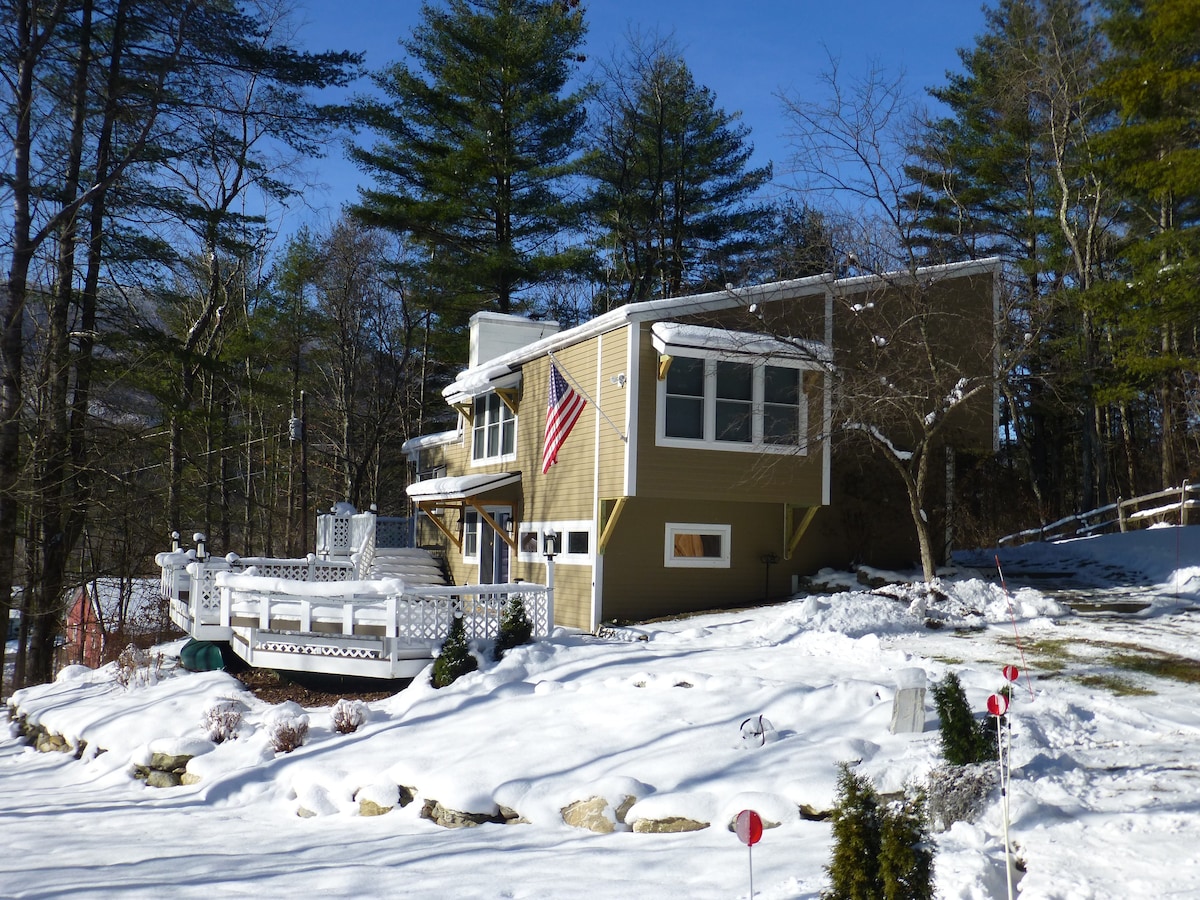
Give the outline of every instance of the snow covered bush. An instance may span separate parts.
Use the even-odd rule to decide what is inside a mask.
[[[201,726],[205,732],[208,739],[217,744],[236,738],[243,719],[244,705],[237,701],[231,699],[220,701],[205,709],[203,713]]]
[[[342,734],[354,733],[360,726],[366,722],[368,715],[368,708],[365,703],[359,700],[348,700],[342,697],[333,706],[330,713],[332,729],[336,732]]]
[[[281,705],[271,718],[268,725],[269,742],[275,753],[289,753],[301,746],[304,742],[309,730],[309,720],[297,703],[288,702]]]
[[[949,764],[960,766],[985,762],[995,757],[996,751],[994,743],[985,723],[975,719],[957,675],[949,672],[943,680],[932,685],[932,691],[941,726],[941,745],[944,757]]]
[[[500,622],[499,631],[493,652],[493,659],[499,661],[507,651],[515,647],[530,643],[532,639],[532,626],[527,616],[524,605],[519,597],[512,597],[507,604]]]
[[[821,894],[822,900],[932,900],[934,895],[933,874],[933,852],[926,823],[924,794],[907,789],[901,799],[883,803],[868,778],[854,774],[846,763],[839,764],[837,798],[832,815],[832,832],[834,843],[831,860],[826,869],[831,886]]]
[[[431,679],[432,687],[441,688],[450,685],[459,677],[477,669],[478,663],[469,650],[463,621],[461,617],[456,615],[452,622],[450,631],[434,663]]]
[[[938,767],[930,773],[928,781],[928,813],[931,827],[938,832],[947,830],[957,821],[973,822],[998,782],[998,772],[995,764],[976,764],[963,766],[949,765]]]

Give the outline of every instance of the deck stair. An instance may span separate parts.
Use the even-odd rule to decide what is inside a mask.
[[[401,578],[408,586],[445,585],[449,583],[443,567],[430,551],[422,548],[376,548],[371,564],[369,578]]]

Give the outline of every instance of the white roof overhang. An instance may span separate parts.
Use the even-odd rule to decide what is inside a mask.
[[[411,500],[418,502],[465,500],[521,481],[521,473],[497,473],[442,477],[417,481],[407,486],[406,491]]]
[[[671,322],[656,322],[651,327],[652,344],[659,353],[669,355],[689,352],[724,358],[743,358],[748,356],[806,362],[815,367],[831,360],[832,354],[827,346],[815,341],[768,334],[735,331],[724,329]]]

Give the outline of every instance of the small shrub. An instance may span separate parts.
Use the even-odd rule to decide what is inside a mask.
[[[868,779],[851,771],[848,764],[840,762],[837,783],[837,798],[832,813],[832,834],[834,843],[831,860],[826,869],[832,886],[821,895],[822,900],[878,900],[881,896],[881,886],[878,873],[881,834],[878,796]]]
[[[932,692],[941,724],[941,744],[943,755],[949,764],[961,766],[985,762],[996,757],[996,747],[986,721],[977,721],[970,707],[960,681],[955,673],[950,673],[941,681],[933,685]]]
[[[869,779],[852,772],[846,763],[839,764],[837,798],[832,815],[833,852],[827,871],[831,886],[821,894],[822,900],[932,900],[934,895],[933,874],[933,852],[926,823],[924,795],[920,791],[906,790],[903,799],[883,804]]]
[[[205,709],[203,713],[201,726],[210,740],[217,744],[236,738],[243,719],[243,705],[235,700],[223,700]]]
[[[903,800],[889,803],[885,809],[881,821],[879,869],[883,900],[934,900],[933,871],[933,853],[926,813],[926,797],[920,790],[906,790]]]
[[[983,807],[987,798],[998,783],[998,772],[995,764],[978,764],[965,766],[946,765],[935,768],[930,774],[928,782],[928,817],[933,830],[945,831],[958,821],[973,822]]]
[[[497,662],[512,648],[530,643],[532,639],[532,626],[527,616],[523,602],[518,597],[514,597],[509,600],[500,622],[499,631],[493,652],[493,657]]]
[[[456,615],[452,622],[450,631],[434,663],[431,681],[433,687],[440,688],[450,685],[459,677],[477,669],[478,663],[469,651],[463,619]]]
[[[282,705],[269,722],[268,731],[270,745],[276,753],[289,753],[303,745],[309,731],[309,719],[297,704],[289,702]]]
[[[341,734],[347,734],[355,732],[368,718],[368,708],[365,703],[359,700],[349,700],[342,698],[335,703],[331,710],[331,724],[334,731]]]

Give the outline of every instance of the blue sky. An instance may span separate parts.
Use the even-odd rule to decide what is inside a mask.
[[[728,112],[739,111],[750,128],[756,163],[774,162],[777,183],[788,184],[787,161],[791,153],[786,136],[787,126],[777,94],[782,91],[801,99],[819,100],[824,96],[818,77],[829,69],[830,55],[839,61],[841,74],[860,77],[874,63],[894,75],[903,71],[912,92],[943,83],[946,70],[958,70],[957,48],[971,46],[985,24],[981,4],[975,0],[694,0],[585,0],[589,30],[586,50],[589,67],[623,47],[629,28],[675,35],[698,82],[714,90],[718,104]],[[420,0],[300,0],[299,15],[306,21],[299,38],[311,49],[346,49],[366,52],[366,66],[376,70],[401,57],[399,42],[419,20]],[[340,204],[355,200],[355,187],[364,177],[335,153],[319,164],[318,176],[329,188],[307,197],[320,219],[329,219]]]

